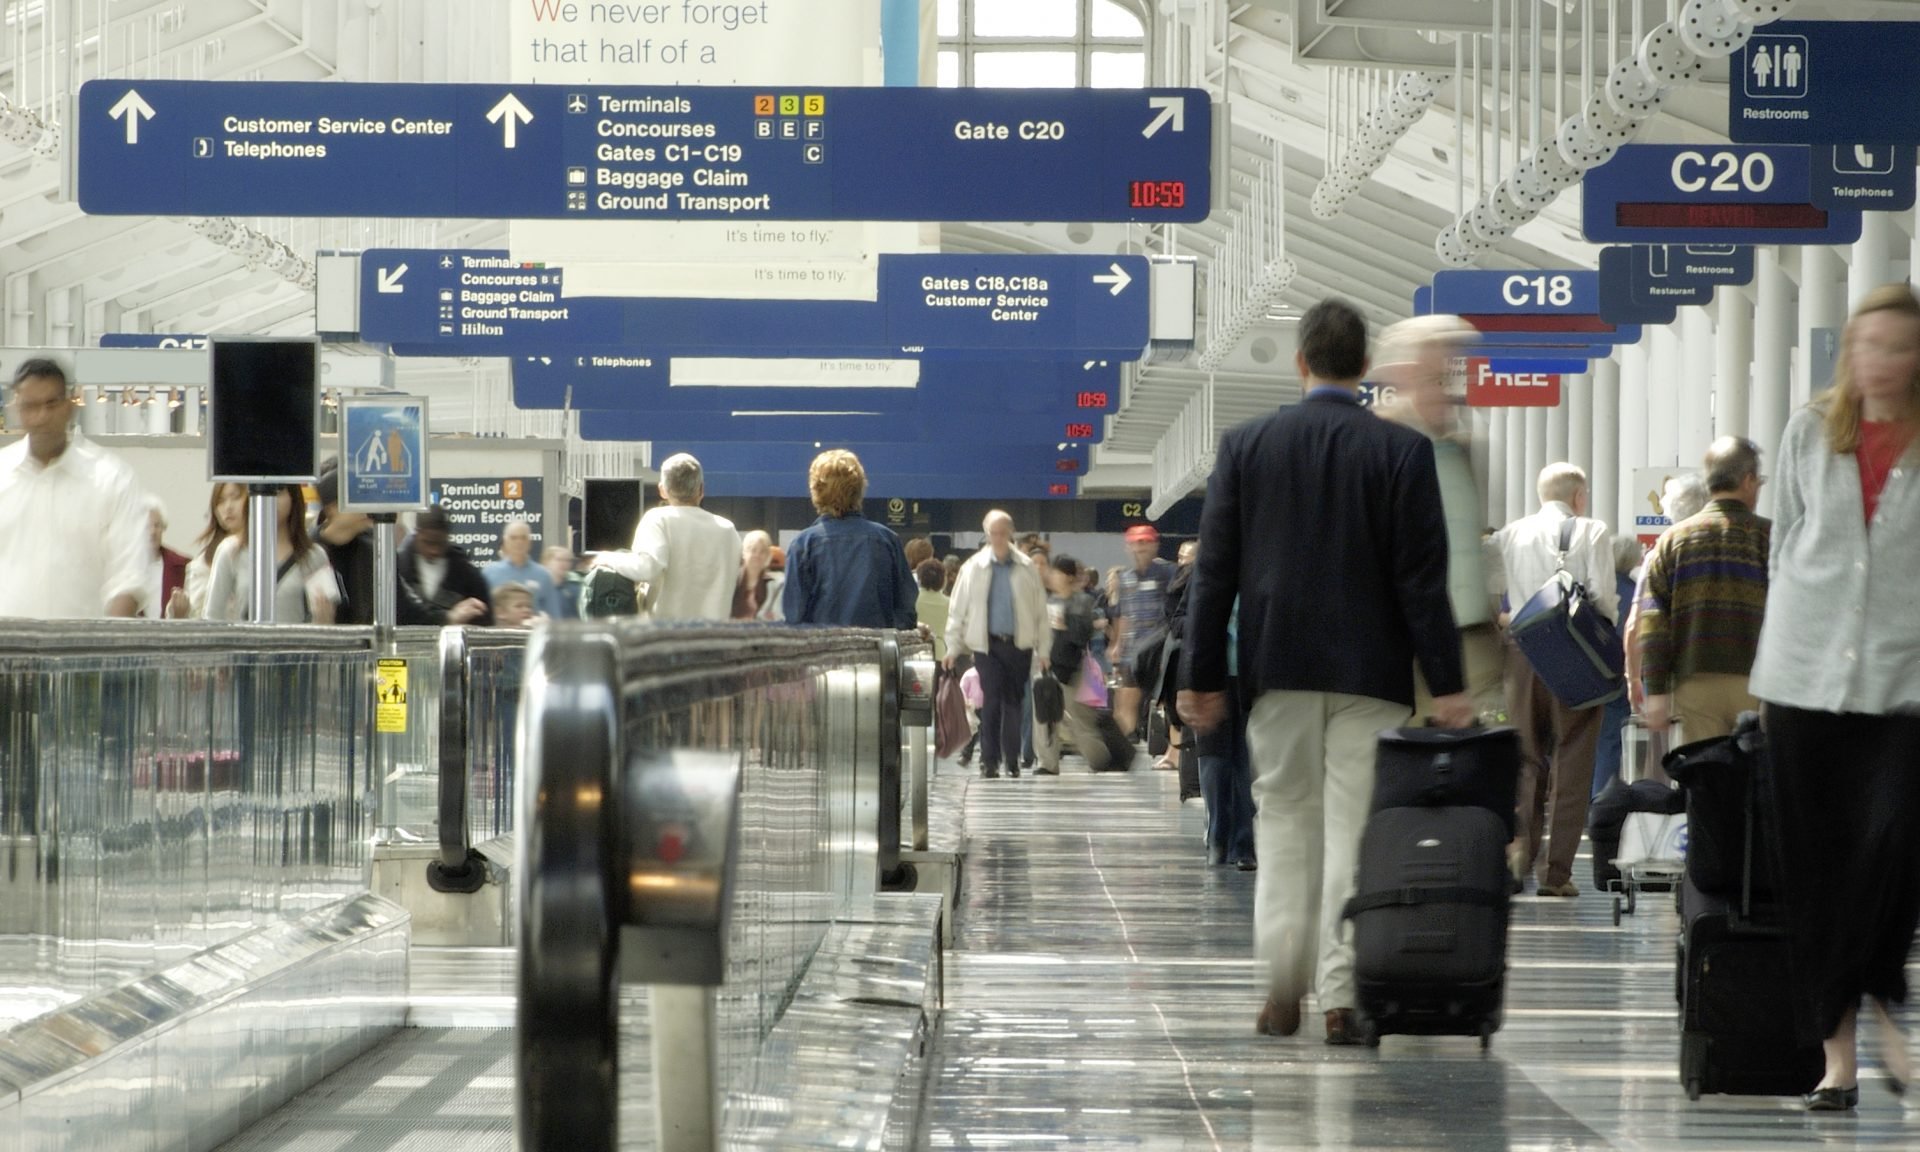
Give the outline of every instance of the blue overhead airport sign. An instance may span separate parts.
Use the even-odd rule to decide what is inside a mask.
[[[1480,352],[1490,355],[1490,348],[1514,345],[1540,349],[1539,355],[1579,354],[1571,349],[1638,341],[1640,333],[1635,327],[1616,327],[1599,315],[1598,278],[1594,271],[1581,269],[1551,269],[1547,270],[1443,270],[1435,275],[1431,303],[1435,311],[1459,315],[1481,333]]]
[[[1813,162],[1811,200],[1817,207],[1833,209],[1903,211],[1913,207],[1916,199],[1916,147],[1912,144],[1856,144],[1812,145],[1811,156]]]
[[[1602,248],[1599,255],[1600,316],[1615,324],[1669,324],[1676,318],[1678,303],[1671,300],[1644,300],[1635,293],[1635,249],[1624,246]]]
[[[1812,201],[1812,152],[1803,146],[1627,144],[1612,159],[1586,172],[1582,186],[1583,233],[1595,243],[1837,244],[1857,240],[1862,226],[1858,210],[1819,207]]]
[[[1012,413],[996,406],[990,396],[980,406],[964,408],[924,407],[900,413],[861,412],[859,404],[835,400],[790,403],[783,408],[742,411],[686,411],[633,409],[579,412],[580,435],[588,440],[805,441],[831,441],[842,444],[946,443],[955,440],[1013,446],[1100,443],[1105,435],[1105,419],[1069,414]]]
[[[1898,20],[1863,21],[1779,21],[1759,28],[1729,62],[1729,136],[1740,143],[1920,143],[1920,76],[1915,69],[1920,56],[1920,24]]]
[[[101,348],[144,349],[203,349],[208,347],[208,336],[198,334],[132,333],[107,333],[101,335],[99,343]]]
[[[879,301],[844,301],[565,297],[561,268],[515,261],[505,251],[381,249],[361,255],[360,338],[420,355],[498,355],[590,345],[627,345],[658,355],[940,357],[946,355],[1097,355],[1136,359],[1149,340],[1148,261],[1140,256],[884,254],[879,258]]]
[[[110,79],[85,82],[79,95],[78,199],[85,212],[110,215],[346,216],[584,220],[1197,222],[1209,215],[1213,125],[1209,98],[1200,90],[733,87],[602,87],[555,85],[232,82]]]
[[[1089,418],[1118,409],[1119,363],[1112,361],[930,361],[923,363],[916,387],[672,385],[669,359],[619,350],[591,350],[575,355],[517,357],[511,365],[514,402],[522,408],[547,409],[724,412],[816,409],[827,399],[837,409],[890,415],[989,406],[1010,416],[1073,416]]]
[[[1591,314],[1597,310],[1597,274],[1588,270],[1444,270],[1435,274],[1431,298],[1433,310],[1443,314],[1556,315],[1575,316]]]

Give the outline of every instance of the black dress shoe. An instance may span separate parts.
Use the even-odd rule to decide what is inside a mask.
[[[1235,865],[1238,871],[1245,872],[1256,872],[1258,867],[1256,859],[1251,858],[1244,858],[1237,861]]]
[[[997,779],[1000,775],[1000,771],[997,766],[989,765],[983,765],[981,769],[981,776],[985,779]]]
[[[1810,1112],[1840,1112],[1851,1111],[1856,1108],[1859,1102],[1859,1093],[1858,1086],[1844,1088],[1834,1087],[1820,1088],[1808,1093],[1804,1098],[1806,1110]]]
[[[1008,765],[1007,770],[1007,774],[1009,778],[1019,778],[1021,775],[1021,767],[1013,765]]]

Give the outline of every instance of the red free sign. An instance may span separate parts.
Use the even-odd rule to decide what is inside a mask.
[[[1562,382],[1560,374],[1494,372],[1488,358],[1468,358],[1465,362],[1466,396],[1469,407],[1558,407],[1562,396]]]

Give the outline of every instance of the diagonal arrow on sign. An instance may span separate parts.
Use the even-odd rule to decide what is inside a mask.
[[[517,128],[520,123],[530,123],[534,118],[533,114],[511,91],[487,113],[488,122],[503,124],[503,144],[506,149],[517,148]]]
[[[392,269],[382,268],[377,269],[377,289],[380,294],[399,294],[404,292],[403,278],[408,270],[407,263],[401,263]]]
[[[1110,265],[1111,273],[1095,275],[1092,279],[1094,283],[1111,285],[1110,295],[1117,296],[1121,294],[1131,282],[1132,278],[1118,262]]]
[[[1171,122],[1171,130],[1177,133],[1185,131],[1185,121],[1186,101],[1184,97],[1176,96],[1156,96],[1149,98],[1149,107],[1160,110],[1158,114],[1142,131],[1142,135],[1147,138],[1152,138],[1165,126]]]
[[[140,120],[154,118],[155,110],[136,90],[129,88],[125,94],[109,111],[109,117],[118,120],[124,119],[127,145],[138,144]]]

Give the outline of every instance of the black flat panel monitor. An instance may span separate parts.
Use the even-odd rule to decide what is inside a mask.
[[[584,482],[583,517],[583,550],[587,552],[618,551],[631,548],[637,526],[643,512],[643,482],[637,479],[588,479]]]
[[[209,476],[215,481],[261,484],[310,483],[317,475],[319,394],[317,341],[310,339],[216,339],[210,343],[211,373],[209,400]]]

